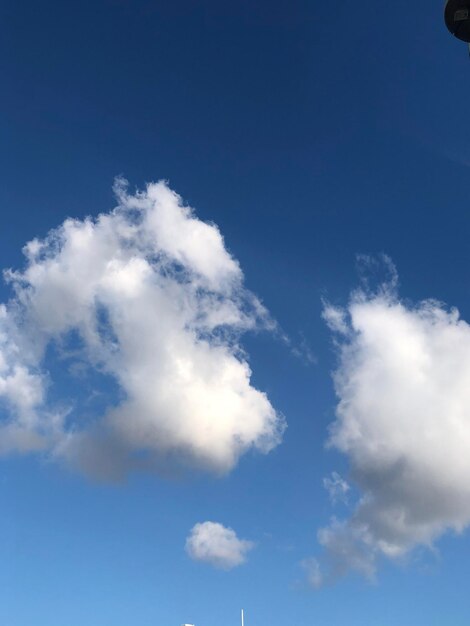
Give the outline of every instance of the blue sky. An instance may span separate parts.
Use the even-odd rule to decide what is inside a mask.
[[[457,307],[463,320],[470,320],[468,199],[470,183],[469,60],[465,47],[445,32],[442,2],[342,3],[340,7],[312,2],[167,2],[99,0],[76,3],[8,1],[1,3],[0,47],[3,82],[0,149],[1,267],[19,271],[12,283],[1,285],[2,302],[9,303],[1,347],[11,371],[23,366],[30,376],[7,385],[1,375],[3,456],[0,462],[0,622],[6,626],[57,625],[237,624],[243,605],[247,624],[412,626],[467,623],[469,564],[467,469],[469,331],[445,307]],[[167,377],[168,336],[174,337],[182,360],[198,362],[205,391],[200,406],[217,406],[214,393],[222,388],[223,416],[232,416],[231,386],[217,379],[218,363],[232,373],[245,402],[225,432],[195,446],[206,414],[180,407],[181,388]],[[119,203],[122,212],[110,222],[111,239],[91,221],[93,238],[83,254],[91,268],[80,283],[72,280],[87,264],[59,252],[72,240],[59,230],[26,268],[22,247],[72,218],[81,220],[111,211]],[[215,553],[184,549],[192,527],[214,521],[256,545],[250,549],[230,544],[244,563],[234,566],[232,551],[223,569],[213,567]],[[162,213],[155,213],[155,241],[147,243],[145,219],[123,245],[113,235],[132,221],[136,201],[145,216],[162,206],[174,220],[167,238]],[[109,289],[92,274],[100,258],[139,262],[135,273],[119,275]],[[322,482],[335,471],[350,485],[347,502],[333,503]],[[152,275],[147,291],[130,306],[119,289],[142,275]],[[231,310],[227,336],[200,320],[214,312],[214,302]],[[85,315],[74,318],[76,311],[91,311],[98,298],[103,308],[92,310],[107,331],[85,340]],[[347,384],[336,388],[345,408],[336,422],[342,441],[327,447],[338,404],[331,374],[336,370]],[[135,198],[136,190],[163,179],[195,212],[192,218],[163,187]],[[379,259],[376,284],[354,299],[362,272],[374,274],[370,259]],[[129,180],[128,192],[117,202],[111,188],[117,175]],[[204,222],[218,225],[201,231],[203,244],[194,248],[189,235]],[[52,290],[48,261],[56,262],[64,280]],[[399,277],[396,285],[382,254],[392,259]],[[206,363],[217,384],[213,389],[201,373]],[[204,333],[214,334],[204,355],[199,351]],[[157,438],[149,445],[147,423],[156,424]],[[281,442],[270,427],[287,423]],[[163,424],[183,423],[179,438]],[[171,390],[169,404],[160,405],[161,390]],[[349,437],[351,425],[359,425],[361,440]],[[142,391],[135,383],[147,378],[155,382]],[[250,381],[236,363],[250,363]],[[11,445],[10,424],[21,427]],[[146,359],[139,357],[146,345],[153,347]],[[144,393],[155,386],[153,405]],[[405,512],[399,529],[394,512]]]

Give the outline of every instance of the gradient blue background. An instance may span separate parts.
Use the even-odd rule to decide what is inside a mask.
[[[340,2],[95,0],[69,1],[3,0],[0,4],[0,164],[0,268],[21,265],[21,245],[71,216],[80,217],[113,208],[112,177],[123,173],[134,186],[165,177],[203,219],[215,221],[244,270],[248,287],[258,294],[295,344],[308,343],[317,360],[313,365],[294,357],[283,343],[267,336],[247,337],[256,386],[267,391],[275,407],[285,414],[289,425],[283,445],[268,456],[248,455],[226,479],[200,477],[188,482],[165,482],[154,476],[134,476],[124,485],[95,485],[40,458],[9,458],[0,462],[0,625],[5,626],[113,626],[238,625],[240,607],[246,608],[246,626],[393,626],[465,625],[469,614],[470,538],[449,536],[438,542],[439,554],[417,553],[400,566],[383,563],[376,586],[354,577],[317,592],[307,589],[299,561],[318,552],[315,533],[333,513],[321,480],[333,469],[348,471],[343,458],[323,448],[336,403],[330,376],[335,360],[328,331],[321,319],[321,297],[344,303],[357,282],[355,254],[387,252],[398,266],[402,296],[415,300],[433,296],[457,307],[470,320],[469,172],[470,158],[470,61],[465,47],[445,32],[442,0]],[[184,551],[184,539],[194,522],[218,520],[258,543],[247,565],[226,574],[189,560]]]

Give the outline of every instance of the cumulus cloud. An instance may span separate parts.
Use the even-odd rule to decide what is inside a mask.
[[[246,561],[247,553],[256,545],[250,541],[238,538],[234,530],[226,527],[219,523],[207,521],[202,523],[197,523],[192,529],[186,541],[186,550],[188,554],[192,559],[208,563],[217,568],[227,570],[231,569],[242,564]]]
[[[338,401],[336,419],[331,428],[329,445],[345,454],[349,459],[352,479],[360,490],[361,496],[348,520],[333,520],[329,526],[319,531],[318,538],[326,553],[326,566],[322,571],[323,581],[327,581],[352,569],[372,579],[380,557],[401,558],[417,546],[431,546],[446,531],[462,532],[470,523],[470,327],[454,308],[450,310],[437,301],[429,300],[414,305],[399,300],[395,284],[384,286],[374,293],[362,290],[354,293],[348,306],[343,309],[326,305],[324,317],[335,334],[339,363],[334,379]]]
[[[124,180],[117,180],[115,187],[118,205],[112,212],[83,220],[69,219],[42,240],[36,239],[25,245],[26,267],[22,270],[5,272],[15,296],[0,308],[0,399],[5,403],[0,431],[0,452],[42,450],[88,473],[102,478],[117,477],[133,468],[149,468],[164,472],[193,467],[224,473],[232,469],[242,454],[253,448],[267,453],[279,443],[284,425],[265,394],[253,387],[247,358],[238,343],[241,332],[274,326],[260,301],[243,286],[243,274],[238,263],[227,250],[217,226],[202,222],[164,182],[149,184],[145,190],[131,195]],[[84,410],[77,398],[86,391],[90,397],[115,385],[113,399],[96,415]],[[75,389],[77,397],[62,398],[55,374],[64,370],[83,373]]]

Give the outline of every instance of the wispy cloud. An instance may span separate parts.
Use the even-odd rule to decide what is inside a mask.
[[[350,491],[350,487],[349,483],[338,474],[338,472],[333,471],[330,476],[323,479],[323,485],[329,494],[330,500],[334,505],[338,502],[346,502],[348,493]]]
[[[253,549],[255,544],[251,541],[239,539],[233,529],[225,527],[221,524],[215,522],[208,521],[196,524],[192,529],[186,541],[186,550],[189,556],[194,560],[200,561],[208,563],[217,568],[227,570],[237,567],[245,562],[248,552]]]
[[[268,314],[258,299],[244,288],[241,267],[225,247],[221,233],[215,225],[202,222],[164,182],[148,185],[144,191],[129,194],[125,180],[117,180],[115,190],[119,205],[109,213],[83,220],[68,219],[43,240],[36,239],[25,245],[26,268],[5,274],[15,293],[11,301],[0,308],[0,397],[6,404],[6,415],[0,427],[1,452],[41,449],[91,475],[103,478],[115,478],[134,468],[164,471],[194,467],[222,473],[230,470],[250,447],[266,453],[279,443],[284,426],[283,419],[276,413],[265,394],[250,385],[251,370],[237,340],[242,332],[260,327],[273,327]],[[54,409],[47,393],[50,388],[60,398],[52,367],[44,366],[55,345],[55,354],[68,359],[68,367],[88,371],[89,392],[94,394],[105,376],[118,387],[114,402],[100,414],[83,417],[77,404],[72,412]]]

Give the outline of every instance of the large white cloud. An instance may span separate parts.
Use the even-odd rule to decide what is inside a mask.
[[[250,385],[251,370],[237,340],[242,331],[272,324],[267,313],[256,297],[244,288],[242,270],[226,249],[217,226],[202,222],[165,183],[149,184],[144,191],[129,195],[125,181],[119,180],[115,186],[119,204],[114,210],[95,219],[67,220],[43,240],[33,240],[23,248],[28,262],[24,270],[6,273],[15,295],[0,311],[0,398],[5,399],[4,416],[0,430],[1,451],[43,449],[95,476],[115,477],[132,468],[151,468],[164,472],[192,466],[224,473],[232,468],[242,454],[252,447],[267,452],[279,443],[284,421],[274,410],[265,394]],[[107,378],[117,386],[116,395],[101,415],[81,415],[78,403],[64,410],[65,401],[52,404],[48,399],[48,389],[61,398],[48,360],[51,354],[63,358],[63,366],[89,371],[88,384],[93,395]]]
[[[239,539],[233,529],[225,527],[221,524],[216,522],[207,521],[202,523],[197,523],[192,529],[186,541],[186,550],[188,554],[192,559],[208,563],[219,569],[229,570],[244,563],[248,553],[254,546],[253,542],[247,540]]]
[[[362,291],[354,293],[346,310],[326,305],[324,316],[334,332],[339,353],[339,365],[334,377],[338,400],[336,419],[331,429],[329,445],[349,456],[352,479],[363,494],[349,519],[332,521],[330,526],[319,531],[318,537],[328,556],[323,576],[328,580],[351,569],[373,578],[379,557],[400,558],[417,546],[429,546],[448,529],[460,533],[470,522],[470,327],[455,309],[449,310],[437,301],[425,301],[414,306],[400,301],[392,284],[373,294]]]

